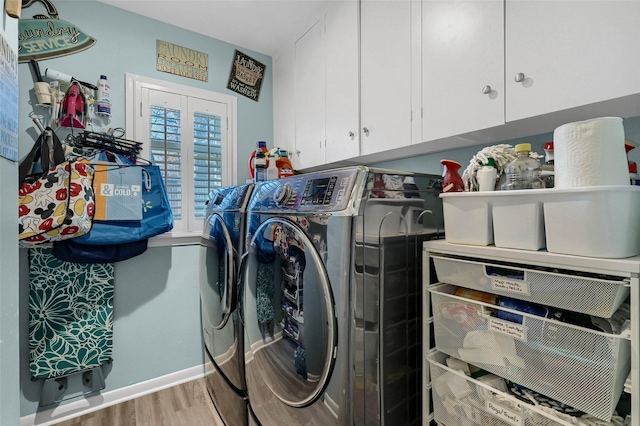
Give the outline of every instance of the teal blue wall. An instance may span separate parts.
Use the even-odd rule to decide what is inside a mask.
[[[225,88],[236,48],[268,66],[258,103],[238,94],[238,182],[247,180],[246,159],[258,140],[266,140],[269,146],[273,146],[273,131],[271,58],[249,50],[123,11],[94,1],[67,1],[55,0],[60,19],[71,22],[97,40],[94,46],[80,53],[40,62],[41,71],[50,68],[69,74],[80,80],[95,84],[101,74],[106,74],[111,86],[112,117],[107,127],[125,127],[125,73],[131,73],[231,95],[237,95]],[[115,282],[113,362],[106,377],[106,392],[203,364],[203,349],[201,341],[198,284],[198,246],[151,248],[143,255],[116,265]],[[17,298],[18,280],[20,288],[20,395],[18,382],[4,381],[4,370],[0,370],[2,409],[5,410],[5,390],[20,396],[20,416],[36,413],[42,383],[30,381],[28,363],[28,262],[26,250],[20,250],[20,273],[7,274],[3,263],[17,265],[17,244],[2,245],[1,249],[12,248],[11,255],[0,256],[1,280],[6,280],[8,285],[0,285],[2,293],[2,313],[17,306],[9,300]],[[209,81],[205,83],[155,70],[157,39],[209,54]],[[34,105],[33,79],[27,64],[20,64],[20,157],[24,156],[32,144],[37,133],[30,117],[33,113],[47,119],[49,111]],[[1,203],[0,218],[10,214],[13,219],[1,221],[11,226],[1,228],[3,241],[16,241],[17,203]],[[16,167],[0,159],[3,188],[15,199]],[[38,2],[21,12],[25,18],[45,11]],[[61,128],[57,135],[62,139],[70,132]],[[1,425],[15,423],[0,420]],[[11,372],[18,370],[15,361]],[[17,318],[11,327],[17,328]],[[17,25],[11,34],[17,34]],[[5,290],[9,299],[5,302]]]
[[[20,363],[19,352],[19,291],[19,281],[17,237],[17,195],[16,190],[18,183],[17,164],[0,156],[0,215],[0,425],[18,425],[20,415],[19,370]],[[4,12],[0,14],[4,19],[0,22],[0,34],[16,54],[18,47],[17,32],[18,26],[17,19],[9,18]]]

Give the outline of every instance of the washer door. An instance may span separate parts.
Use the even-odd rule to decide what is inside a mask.
[[[337,327],[334,300],[329,280],[321,257],[311,240],[298,224],[286,218],[270,218],[261,223],[255,232],[241,266],[242,294],[242,315],[247,343],[246,366],[247,389],[252,406],[267,406],[271,412],[279,404],[285,404],[284,411],[290,407],[299,408],[311,405],[322,395],[332,374],[337,348]]]
[[[206,276],[200,288],[203,318],[203,325],[214,330],[220,330],[226,325],[236,304],[237,298],[236,277],[236,254],[229,231],[222,217],[215,212],[209,218],[207,225],[209,227],[208,238],[201,241],[205,251],[205,270]]]

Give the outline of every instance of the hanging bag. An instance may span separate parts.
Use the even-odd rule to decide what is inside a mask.
[[[96,207],[94,219],[103,221],[142,220],[142,194],[141,190],[142,174],[138,167],[128,167],[133,164],[124,157],[112,152],[101,150],[91,161],[95,168],[94,189],[96,200]]]
[[[92,228],[90,232],[76,239],[77,243],[88,245],[121,244],[147,239],[169,231],[173,228],[173,217],[160,167],[152,164],[144,165],[132,164],[128,166],[140,170],[142,181],[142,220],[134,221],[126,221],[94,220]]]
[[[19,165],[19,244],[23,247],[32,247],[42,243],[66,240],[86,234],[91,228],[95,206],[94,201],[93,182],[94,168],[85,161],[64,161],[64,149],[54,131],[48,126],[42,133],[28,154]],[[49,149],[49,142],[51,142],[52,155],[50,160]],[[38,163],[40,171],[34,172],[37,167]]]

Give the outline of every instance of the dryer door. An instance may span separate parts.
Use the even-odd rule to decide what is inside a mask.
[[[201,312],[203,336],[206,349],[210,359],[227,382],[237,389],[241,390],[245,387],[242,367],[243,359],[243,348],[242,333],[238,328],[236,307],[237,303],[237,255],[229,229],[235,221],[230,213],[223,213],[227,220],[218,213],[212,213],[208,218],[201,242],[201,264],[205,266],[201,272],[200,289]]]
[[[297,223],[289,219],[273,217],[263,221],[252,235],[251,243],[243,259],[240,274],[242,293],[241,313],[245,327],[246,357],[246,377],[249,400],[253,410],[262,423],[268,424],[273,415],[284,425],[288,421],[300,421],[299,408],[313,406],[306,409],[307,413],[326,406],[322,401],[314,404],[323,394],[332,374],[337,346],[337,327],[333,294],[322,258],[312,241]],[[329,423],[318,418],[319,424],[335,424],[335,418],[331,417],[333,421]]]

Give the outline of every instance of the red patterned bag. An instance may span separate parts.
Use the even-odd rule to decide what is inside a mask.
[[[43,173],[27,176],[37,156],[46,157],[40,153],[49,152],[47,141],[48,135],[44,136],[48,129],[53,134],[54,163],[59,161],[62,147],[52,131],[47,128],[30,153],[20,165],[19,212],[19,242],[21,247],[33,247],[42,243],[66,240],[86,234],[91,229],[95,206],[93,185],[94,168],[86,161],[64,161],[49,168]],[[48,161],[43,159],[42,163],[47,165]]]

